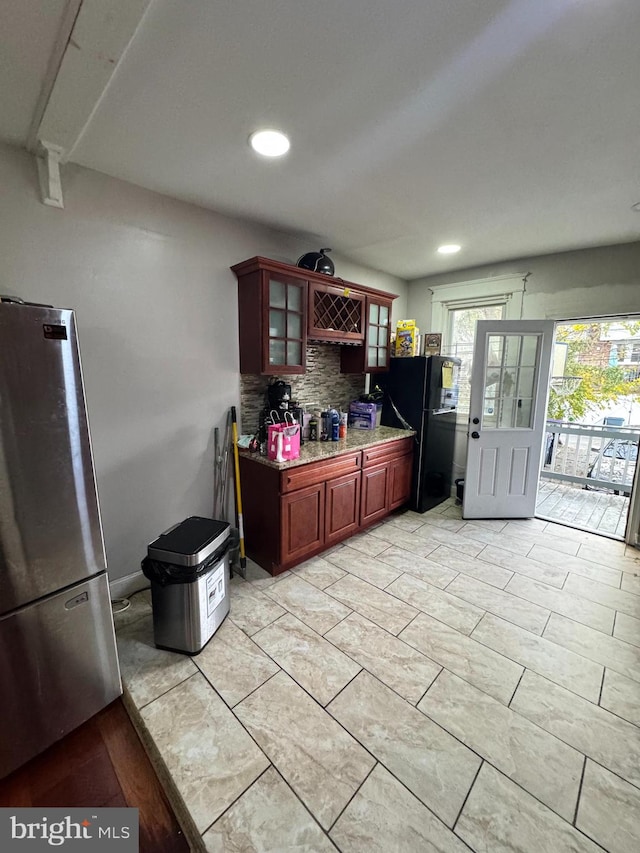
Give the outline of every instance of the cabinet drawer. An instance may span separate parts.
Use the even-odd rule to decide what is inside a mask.
[[[366,449],[363,452],[363,467],[367,467],[402,456],[412,452],[414,440],[412,436]]]
[[[342,475],[351,473],[359,470],[361,466],[361,451],[351,453],[288,469],[281,473],[280,492],[284,494],[308,486],[314,485]]]

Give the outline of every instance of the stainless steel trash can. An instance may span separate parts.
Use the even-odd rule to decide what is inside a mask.
[[[159,648],[197,655],[211,638],[229,612],[229,597],[228,593],[229,565],[230,525],[225,522],[196,516],[192,516],[164,532],[148,546],[147,556],[142,562],[143,572],[151,583],[154,635],[155,645]]]

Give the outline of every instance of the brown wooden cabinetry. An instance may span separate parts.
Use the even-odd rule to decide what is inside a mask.
[[[413,438],[406,438],[373,447],[363,451],[362,489],[360,523],[362,527],[373,523],[407,502],[410,496],[412,472],[413,448]]]
[[[325,516],[325,484],[321,483],[292,492],[281,497],[281,545],[280,562],[288,564],[317,550],[324,544],[325,538],[324,522]]]
[[[309,283],[308,304],[308,337],[317,340],[341,343],[361,344],[364,338],[365,312],[365,295],[352,289],[345,284],[341,286],[314,281]]]
[[[388,499],[389,467],[387,463],[363,470],[361,511],[360,522],[362,526],[369,524],[388,514]]]
[[[413,460],[413,454],[409,453],[397,459],[393,460],[389,463],[389,510],[391,511],[401,506],[406,503],[410,495],[411,491]]]
[[[307,338],[351,346],[343,347],[341,371],[361,373],[388,369],[389,338],[391,305],[395,295],[261,257],[255,257],[232,267],[238,281],[240,371],[245,374],[300,374],[305,372]]]
[[[277,574],[319,553],[383,517],[406,502],[410,494],[413,439],[403,438],[358,451],[348,452],[328,459],[279,470],[243,454],[240,461],[247,555],[268,570]]]
[[[234,268],[238,279],[240,362],[240,373],[271,374],[275,373],[294,374],[304,373],[306,368],[307,286],[306,280],[276,270],[262,268],[257,263],[249,262]]]
[[[361,490],[360,491],[361,471],[356,472],[327,481],[325,489],[325,545],[328,547],[356,532],[360,525],[359,511]]]
[[[345,347],[341,348],[341,373],[365,373],[386,372],[389,368],[392,299],[374,294],[368,294],[366,298],[365,317],[366,315],[364,346],[355,348]]]

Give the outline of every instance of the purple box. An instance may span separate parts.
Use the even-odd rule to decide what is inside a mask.
[[[350,403],[348,421],[349,427],[359,429],[375,429],[380,423],[382,405],[374,403],[364,403],[355,401]]]

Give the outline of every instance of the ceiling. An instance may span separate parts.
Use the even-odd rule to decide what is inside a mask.
[[[151,0],[104,84],[66,155],[70,160],[174,197],[307,235],[310,249],[328,245],[355,260],[406,279],[511,258],[640,239],[640,214],[630,209],[640,198],[640,111],[638,107],[640,4],[637,0],[329,0],[317,4],[290,0]],[[63,0],[5,0],[0,27],[10,48],[0,62],[0,137],[24,144],[50,51],[54,49]],[[266,126],[281,128],[291,137],[290,153],[276,162],[257,157],[246,144],[251,131]],[[463,245],[458,256],[439,257],[436,246],[453,241]]]

